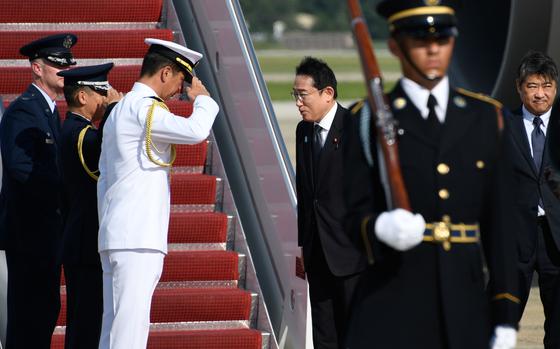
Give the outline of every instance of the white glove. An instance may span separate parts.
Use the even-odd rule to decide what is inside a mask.
[[[397,208],[397,209],[380,214],[375,223],[375,232],[378,239],[393,248],[399,251],[406,251],[421,243],[425,229],[425,222],[423,217],[419,214],[415,214],[403,209]]]
[[[509,326],[499,325],[495,327],[494,334],[491,339],[490,344],[491,349],[513,349],[516,345],[517,333],[516,329]]]

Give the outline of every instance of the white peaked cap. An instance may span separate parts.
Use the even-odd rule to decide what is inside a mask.
[[[174,42],[152,38],[146,38],[144,42],[150,46],[150,50],[161,54],[179,65],[184,70],[192,76],[193,74],[193,69],[203,56],[202,54]]]

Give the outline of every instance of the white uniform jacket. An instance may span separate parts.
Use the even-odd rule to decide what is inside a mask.
[[[151,162],[147,156],[145,145],[145,130],[148,111],[154,101],[152,97],[157,96],[153,89],[144,84],[136,82],[131,91],[115,106],[104,125],[102,147],[99,164],[100,174],[97,188],[99,223],[99,251],[118,249],[155,249],[167,254],[167,237],[170,207],[169,167],[163,167]],[[195,144],[207,139],[219,108],[215,101],[207,96],[198,96],[195,100],[192,115],[188,118],[178,116],[160,107],[155,108],[152,124],[152,153],[154,158],[164,162],[169,162],[171,153],[171,144]]]

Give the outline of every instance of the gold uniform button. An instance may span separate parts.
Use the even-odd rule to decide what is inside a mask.
[[[485,166],[485,165],[484,161],[480,160],[479,159],[476,163],[476,167],[479,169],[483,169]]]
[[[444,163],[439,163],[437,167],[437,172],[442,175],[445,175],[449,173],[450,169],[448,165]]]
[[[444,200],[448,199],[450,195],[448,190],[446,189],[442,189],[440,190],[439,190],[438,194],[440,198]]]

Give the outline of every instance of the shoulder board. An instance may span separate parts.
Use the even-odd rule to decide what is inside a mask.
[[[493,105],[497,108],[502,108],[503,104],[496,100],[486,95],[481,93],[477,93],[463,89],[464,88],[456,88],[456,91],[464,95],[489,103]]]
[[[352,106],[351,107],[351,112],[353,115],[357,114],[362,107],[363,107],[365,100],[361,100],[357,102]]]

